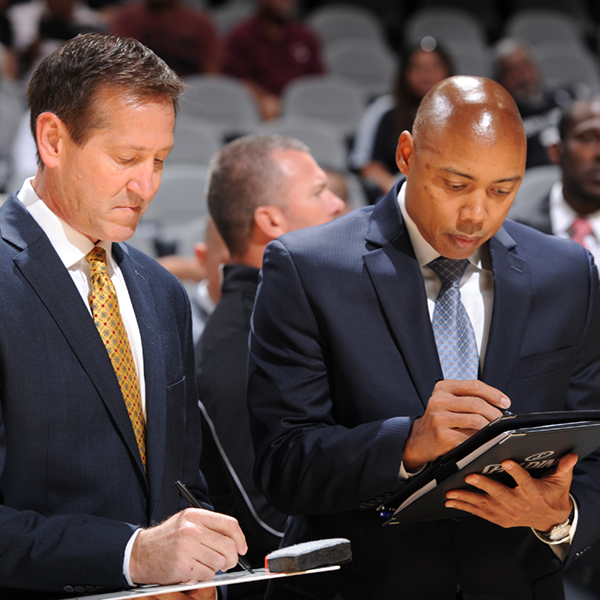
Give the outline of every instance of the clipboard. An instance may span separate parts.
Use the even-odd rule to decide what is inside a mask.
[[[216,574],[213,580],[201,582],[194,582],[172,585],[156,585],[142,586],[122,591],[80,596],[66,598],[63,600],[130,600],[170,593],[191,591],[197,589],[230,585],[255,581],[301,575],[326,572],[340,569],[340,565],[332,565],[298,572],[284,573],[272,573],[263,568],[259,569],[254,569],[254,573],[239,571]]]
[[[517,461],[534,477],[540,477],[554,469],[560,458],[570,452],[575,452],[580,460],[600,447],[600,411],[563,411],[504,416],[492,422],[449,453],[430,464],[425,470],[415,477],[397,494],[377,510],[394,513],[385,520],[384,525],[472,516],[467,512],[444,507],[445,495],[451,489],[475,489],[464,481],[467,475],[474,473],[482,474],[514,488],[514,480],[505,472],[500,463],[508,459]]]

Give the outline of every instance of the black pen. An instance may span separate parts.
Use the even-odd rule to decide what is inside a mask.
[[[204,507],[201,504],[187,487],[180,481],[176,481],[176,485],[179,490],[181,494],[192,507],[198,508],[202,509]],[[238,564],[241,568],[250,573],[254,573],[250,565],[247,560],[243,557],[238,555]]]

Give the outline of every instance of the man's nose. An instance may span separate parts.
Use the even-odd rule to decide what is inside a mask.
[[[341,215],[345,211],[346,207],[345,202],[332,192],[328,190],[325,191],[328,195],[327,199],[328,207],[328,214],[334,218]]]
[[[487,199],[484,191],[476,191],[467,198],[460,210],[459,219],[464,222],[481,223],[485,220],[487,213],[486,207]]]

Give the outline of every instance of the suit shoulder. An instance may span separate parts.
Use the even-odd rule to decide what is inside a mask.
[[[284,234],[278,240],[290,253],[295,255],[308,254],[312,255],[333,252],[338,253],[340,249],[347,251],[358,243],[364,242],[374,206],[367,206],[353,211],[326,224],[305,228]]]
[[[553,235],[542,232],[532,226],[519,222],[508,219],[504,223],[503,227],[517,243],[519,246],[523,246],[535,248],[537,247],[539,251],[552,250],[562,253],[566,253],[585,254],[585,250],[581,245],[576,243],[571,240],[557,237]]]
[[[579,244],[569,239],[561,238],[541,232],[535,228],[510,220],[506,220],[503,227],[516,244],[516,253],[530,262],[531,265],[542,270],[549,269],[557,269],[563,267],[568,270],[581,266],[587,272],[593,259],[590,253]]]

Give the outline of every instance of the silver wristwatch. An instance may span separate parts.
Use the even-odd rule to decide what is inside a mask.
[[[536,534],[541,540],[550,545],[558,545],[569,541],[570,537],[570,532],[572,524],[573,514],[572,512],[567,519],[562,523],[553,526],[549,531],[545,532],[535,531]]]

